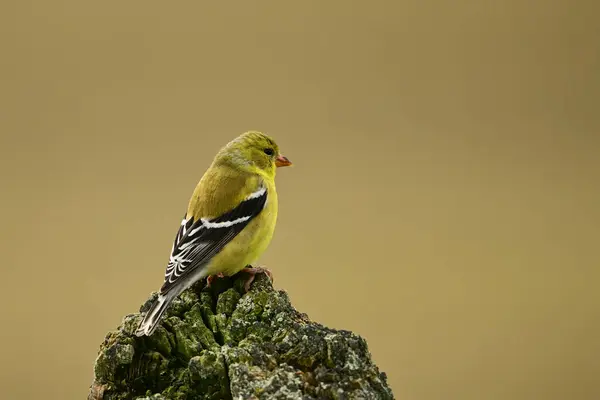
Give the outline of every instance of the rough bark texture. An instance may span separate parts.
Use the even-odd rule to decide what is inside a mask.
[[[139,338],[133,334],[141,319],[141,313],[127,315],[116,331],[108,333],[100,349],[94,368],[94,379],[87,400],[121,400],[146,399],[150,400],[241,399],[394,399],[386,380],[386,375],[374,365],[364,339],[349,331],[330,329],[312,321],[294,309],[286,293],[274,290],[268,278],[258,274],[250,291],[243,295],[243,277],[215,279],[210,290],[202,281],[184,292],[170,307],[160,325],[152,336]],[[144,312],[156,296],[155,292],[139,311]]]

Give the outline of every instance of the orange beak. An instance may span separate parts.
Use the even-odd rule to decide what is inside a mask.
[[[280,167],[291,166],[292,164],[292,162],[286,157],[282,155],[278,155],[276,159],[275,158],[275,163],[276,167]]]

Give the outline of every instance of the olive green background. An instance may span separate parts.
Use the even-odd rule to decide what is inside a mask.
[[[271,133],[296,166],[279,170],[280,216],[275,238],[261,261],[274,272],[276,287],[287,290],[297,308],[326,325],[355,331],[367,338],[374,360],[386,374],[398,400],[600,399],[600,254],[600,62],[600,30],[593,1],[275,1],[241,2],[73,1],[8,1],[0,5],[0,134],[2,311],[0,317],[0,398],[5,399],[85,399],[97,350],[104,336],[160,286],[172,240],[195,184],[220,146],[247,129]]]

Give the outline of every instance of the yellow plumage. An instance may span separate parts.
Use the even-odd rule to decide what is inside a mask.
[[[290,161],[279,153],[279,149],[274,140],[261,132],[252,131],[244,133],[221,149],[196,187],[189,203],[186,215],[177,234],[159,297],[146,314],[136,333],[139,336],[152,334],[165,310],[173,299],[195,282],[203,277],[221,274],[228,276],[233,275],[256,261],[266,249],[271,241],[277,220],[278,206],[275,178],[277,167],[291,165]]]
[[[227,166],[213,166],[203,177],[197,186],[189,205],[186,217],[205,218],[216,217],[232,209],[252,193],[257,191],[261,182],[266,186],[268,195],[267,203],[259,215],[255,218],[230,242],[212,259],[207,268],[209,276],[221,273],[227,276],[234,275],[246,266],[255,262],[267,248],[272,238],[277,219],[278,201],[274,176],[258,176],[253,173],[245,173]]]

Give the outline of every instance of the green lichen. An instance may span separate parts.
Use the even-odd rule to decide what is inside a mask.
[[[258,274],[250,291],[245,294],[243,288],[246,276],[240,274],[232,278],[214,279],[210,289],[201,282],[184,292],[167,311],[164,318],[151,337],[135,337],[134,332],[141,319],[141,314],[132,314],[125,317],[117,330],[109,333],[102,344],[94,368],[94,381],[90,389],[89,400],[124,400],[267,399],[393,399],[393,394],[387,384],[385,375],[373,363],[364,339],[348,331],[330,329],[312,321],[294,309],[286,293],[274,290],[268,278]],[[139,310],[147,311],[156,293]]]
[[[191,310],[186,313],[185,314],[184,320],[187,325],[191,327],[202,346],[206,349],[217,349],[219,346],[212,331],[205,325],[202,316],[201,309],[200,305],[197,303],[192,306]]]
[[[213,310],[214,308],[214,302],[212,294],[209,292],[203,291],[200,295],[200,301],[199,305],[202,317],[206,325],[213,333],[217,333],[218,329]]]
[[[216,309],[216,314],[223,314],[227,316],[227,317],[231,317],[241,297],[239,293],[232,288],[231,288],[221,294],[218,299]]]
[[[230,397],[228,377],[227,370],[223,356],[220,352],[216,352],[207,350],[200,356],[192,358],[188,366],[190,381],[193,386],[200,392],[205,394],[205,398],[220,399]]]
[[[136,399],[138,400],[168,400],[168,399],[160,394],[156,394],[154,395],[153,395],[145,397],[140,397]]]
[[[174,336],[176,347],[175,346],[176,352],[180,359],[186,362],[193,357],[200,354],[202,346],[195,327],[188,324],[176,317],[169,317],[164,323],[169,327],[167,328]]]
[[[148,346],[155,349],[163,355],[168,356],[170,355],[175,344],[173,336],[169,334],[167,330],[163,326],[159,326],[156,330],[154,334],[148,338],[147,343]]]

